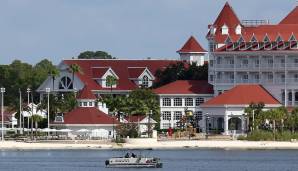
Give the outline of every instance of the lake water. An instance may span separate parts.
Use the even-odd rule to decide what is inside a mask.
[[[298,150],[233,150],[217,150],[187,149],[185,150],[159,150],[129,151],[137,154],[141,153],[145,155],[160,157],[164,165],[163,169],[123,169],[105,168],[104,161],[113,156],[121,156],[125,154],[125,151],[119,150],[45,150],[23,151],[0,151],[0,170],[11,171],[46,171],[50,170],[65,171],[81,171],[122,170],[140,170],[144,171],[149,170],[159,170],[180,171],[184,170],[191,171],[195,170],[208,171],[280,171],[298,171]]]

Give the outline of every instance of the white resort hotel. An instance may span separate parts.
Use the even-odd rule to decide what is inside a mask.
[[[50,87],[51,93],[77,91],[82,94],[84,90],[88,90],[88,96],[78,99],[79,107],[72,112],[59,116],[60,118],[52,122],[52,126],[75,129],[90,128],[99,128],[109,137],[114,135],[113,127],[115,123],[111,117],[105,117],[109,112],[105,104],[95,102],[95,100],[107,94],[120,95],[127,95],[131,91],[140,87],[150,88],[157,79],[155,75],[157,70],[161,70],[172,64],[182,62],[187,65],[195,62],[199,67],[208,63],[208,81],[194,81],[186,80],[173,82],[153,90],[158,95],[160,102],[160,129],[177,128],[182,117],[190,110],[194,115],[195,125],[198,132],[206,132],[210,129],[219,134],[230,135],[232,131],[242,135],[247,129],[246,114],[244,110],[251,102],[258,103],[262,101],[265,105],[264,110],[282,106],[291,107],[298,105],[298,6],[277,24],[270,24],[268,20],[240,20],[230,5],[226,3],[214,23],[208,26],[207,38],[209,47],[207,52],[192,35],[179,51],[180,59],[170,60],[123,60],[119,59],[85,60],[74,59],[61,61],[58,67],[60,74],[55,80],[49,77],[37,90],[41,96],[47,95],[46,89]],[[82,73],[75,73],[73,78],[68,68],[74,63],[80,66]],[[110,88],[105,81],[111,76],[117,79],[117,84]],[[92,113],[86,114],[91,109]],[[139,130],[146,131],[143,127]],[[94,116],[97,120],[93,121]]]

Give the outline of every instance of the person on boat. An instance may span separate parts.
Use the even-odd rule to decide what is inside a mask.
[[[127,152],[125,156],[125,158],[129,158],[130,156],[128,152]]]
[[[132,158],[136,158],[136,156],[133,152],[131,155]]]

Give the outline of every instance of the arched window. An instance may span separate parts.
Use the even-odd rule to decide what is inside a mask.
[[[144,77],[143,75],[142,82],[142,86],[146,88],[150,87],[149,86],[149,79],[147,75],[145,75]]]
[[[73,89],[73,85],[72,81],[69,77],[65,76],[64,78],[63,76],[60,80],[59,85],[59,89]]]

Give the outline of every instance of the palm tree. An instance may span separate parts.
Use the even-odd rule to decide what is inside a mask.
[[[298,109],[297,107],[290,113],[288,113],[286,121],[286,125],[287,124],[290,129],[291,127],[291,132],[294,133],[298,123]]]
[[[36,114],[33,114],[31,120],[32,118],[32,120],[35,124],[35,136],[37,136],[38,123],[40,123],[44,118],[43,119],[40,115]]]
[[[56,77],[60,75],[60,71],[56,68],[52,68],[48,73],[49,75],[52,79],[52,90],[54,90],[54,85]]]
[[[77,64],[71,64],[70,67],[70,72],[72,73],[72,77],[73,89],[75,89],[74,84],[75,78],[75,74],[78,73],[82,73],[82,71],[79,65]]]
[[[106,77],[106,86],[109,87],[110,87],[111,91],[112,94],[112,90],[113,86],[117,84],[117,79],[113,76],[110,75]]]

